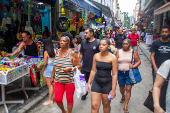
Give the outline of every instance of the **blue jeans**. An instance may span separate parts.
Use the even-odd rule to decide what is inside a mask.
[[[121,86],[129,85],[133,85],[130,81],[129,75],[129,71],[122,71],[118,70],[118,84]]]
[[[153,80],[153,84],[154,84],[156,76],[155,73],[154,69],[152,67],[152,72]]]

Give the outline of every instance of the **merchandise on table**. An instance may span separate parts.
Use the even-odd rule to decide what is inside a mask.
[[[5,84],[6,85],[12,82],[13,81],[15,81],[18,77],[23,76],[24,76],[24,75],[29,73],[29,69],[27,64],[26,64],[13,68],[0,68],[0,84]]]
[[[5,57],[3,56],[7,55],[7,53],[3,51],[0,51],[0,58]]]

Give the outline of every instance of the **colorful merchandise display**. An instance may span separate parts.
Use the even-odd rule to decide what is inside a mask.
[[[46,85],[46,80],[44,75],[45,69],[43,66],[40,71],[40,84],[42,88],[44,85]]]
[[[22,60],[24,59],[14,58],[5,57],[1,59],[0,66],[0,84],[4,84],[6,85],[17,79],[21,76],[25,76],[24,75],[29,73],[28,69],[28,65]]]
[[[42,74],[44,72],[42,71],[37,69],[37,65],[41,64],[42,62],[43,64],[43,59],[37,56],[37,57],[18,58],[17,56],[14,56],[10,58],[8,57],[1,57],[0,66],[0,84],[5,84],[5,85],[13,81],[19,77],[29,73],[30,71],[30,75],[32,80],[34,84],[37,84],[37,72],[40,71],[41,71]],[[0,55],[4,55],[6,53],[4,52],[0,52]]]
[[[40,69],[39,71],[37,68],[38,65],[42,63],[43,63],[43,59],[42,58],[37,56],[38,57],[30,57],[30,56],[26,58],[25,62],[29,65],[30,73],[31,78],[34,85],[37,84],[38,77],[37,76],[37,72],[42,70]]]

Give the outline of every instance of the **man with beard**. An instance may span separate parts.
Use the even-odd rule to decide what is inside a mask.
[[[124,38],[125,39],[126,39],[125,35],[121,32],[123,32],[123,28],[120,28],[118,32],[118,33],[115,34],[114,43],[116,44],[115,47],[116,48],[119,50],[119,49],[124,48],[122,46]]]
[[[153,80],[153,84],[155,81],[155,79],[158,68],[160,67],[163,62],[169,59],[170,59],[170,41],[168,37],[170,33],[170,26],[168,26],[166,25],[162,27],[161,33],[162,37],[154,41],[153,42],[150,50],[151,54],[152,70]]]
[[[87,83],[88,81],[92,67],[93,57],[95,54],[99,52],[99,45],[100,41],[99,39],[95,39],[94,36],[94,30],[91,28],[89,28],[85,30],[85,37],[83,37],[87,40],[83,40],[82,44],[81,45],[80,51],[78,56],[79,56],[81,62],[83,59],[83,63],[81,67],[81,73],[85,75],[85,79]],[[87,95],[88,95],[88,91],[84,96],[82,96],[81,100],[85,100]]]

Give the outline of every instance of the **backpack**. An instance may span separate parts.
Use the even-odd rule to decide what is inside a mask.
[[[97,40],[97,51],[100,52],[99,48],[100,42],[100,40],[98,39],[94,39]],[[83,47],[83,43],[84,45],[87,40],[85,39],[84,39],[82,42],[81,46]]]

